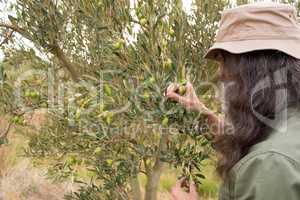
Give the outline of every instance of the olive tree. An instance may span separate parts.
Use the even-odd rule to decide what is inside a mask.
[[[7,54],[3,65],[8,75],[1,90],[1,102],[7,106],[3,112],[9,112],[13,115],[12,122],[26,126],[21,114],[33,109],[47,108],[47,120],[41,130],[32,135],[25,153],[40,165],[46,165],[49,169],[49,176],[56,180],[71,179],[81,187],[65,198],[69,199],[136,199],[155,200],[160,178],[165,165],[179,169],[183,177],[199,184],[204,177],[201,164],[208,156],[210,149],[208,145],[209,141],[205,136],[209,131],[205,124],[206,119],[201,114],[189,111],[166,99],[163,94],[167,86],[174,81],[183,85],[189,80],[197,87],[197,92],[212,109],[218,111],[218,104],[213,100],[214,92],[212,85],[216,68],[215,64],[202,58],[213,41],[221,11],[229,3],[224,0],[194,0],[190,12],[183,11],[181,0],[139,0],[132,2],[128,0],[63,0],[18,0],[11,6],[16,15],[8,16],[9,21],[0,24],[4,30],[7,41],[1,46]],[[147,180],[144,197],[142,198],[138,176],[145,173]],[[32,48],[17,48],[15,44],[20,37],[34,45]],[[185,94],[184,87],[179,87],[179,94]],[[16,73],[11,73],[16,66],[21,69]]]

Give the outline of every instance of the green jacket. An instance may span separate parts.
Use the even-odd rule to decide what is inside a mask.
[[[297,111],[289,109],[288,112],[287,128],[285,132],[273,131],[266,140],[255,145],[251,148],[248,154],[244,157],[234,166],[230,172],[229,178],[226,180],[220,190],[219,200],[300,200],[300,111]],[[280,127],[284,127],[281,124]]]

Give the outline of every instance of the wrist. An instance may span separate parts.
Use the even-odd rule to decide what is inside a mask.
[[[197,111],[201,114],[209,115],[213,115],[213,111],[212,111],[204,105],[200,103],[196,106],[196,111]]]

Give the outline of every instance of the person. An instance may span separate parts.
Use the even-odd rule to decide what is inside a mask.
[[[300,96],[300,27],[298,23],[295,9],[291,5],[275,3],[255,3],[241,6],[226,10],[222,14],[219,30],[216,36],[216,43],[207,51],[206,58],[216,60],[219,64],[219,80],[224,86],[223,107],[224,117],[220,118],[206,107],[202,101],[198,98],[191,82],[187,83],[185,96],[180,96],[176,91],[180,85],[173,83],[167,88],[166,97],[175,100],[188,109],[203,112],[209,119],[210,126],[216,123],[223,124],[212,130],[214,136],[212,145],[215,149],[218,155],[217,171],[222,179],[222,185],[219,194],[219,200],[300,200],[300,114],[299,110]],[[183,180],[181,180],[171,189],[172,200],[199,200],[195,184],[190,183],[190,191],[187,192],[181,188]]]

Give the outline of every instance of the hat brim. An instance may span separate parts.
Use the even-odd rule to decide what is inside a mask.
[[[292,39],[281,39],[273,40],[275,39],[272,39],[268,40],[247,40],[239,41],[221,42],[217,42],[209,49],[204,57],[205,58],[209,59],[216,60],[217,52],[220,50],[224,50],[230,52],[228,53],[237,54],[245,53],[258,50],[278,50],[298,59],[300,59],[300,39],[296,40],[297,39],[290,40]]]

